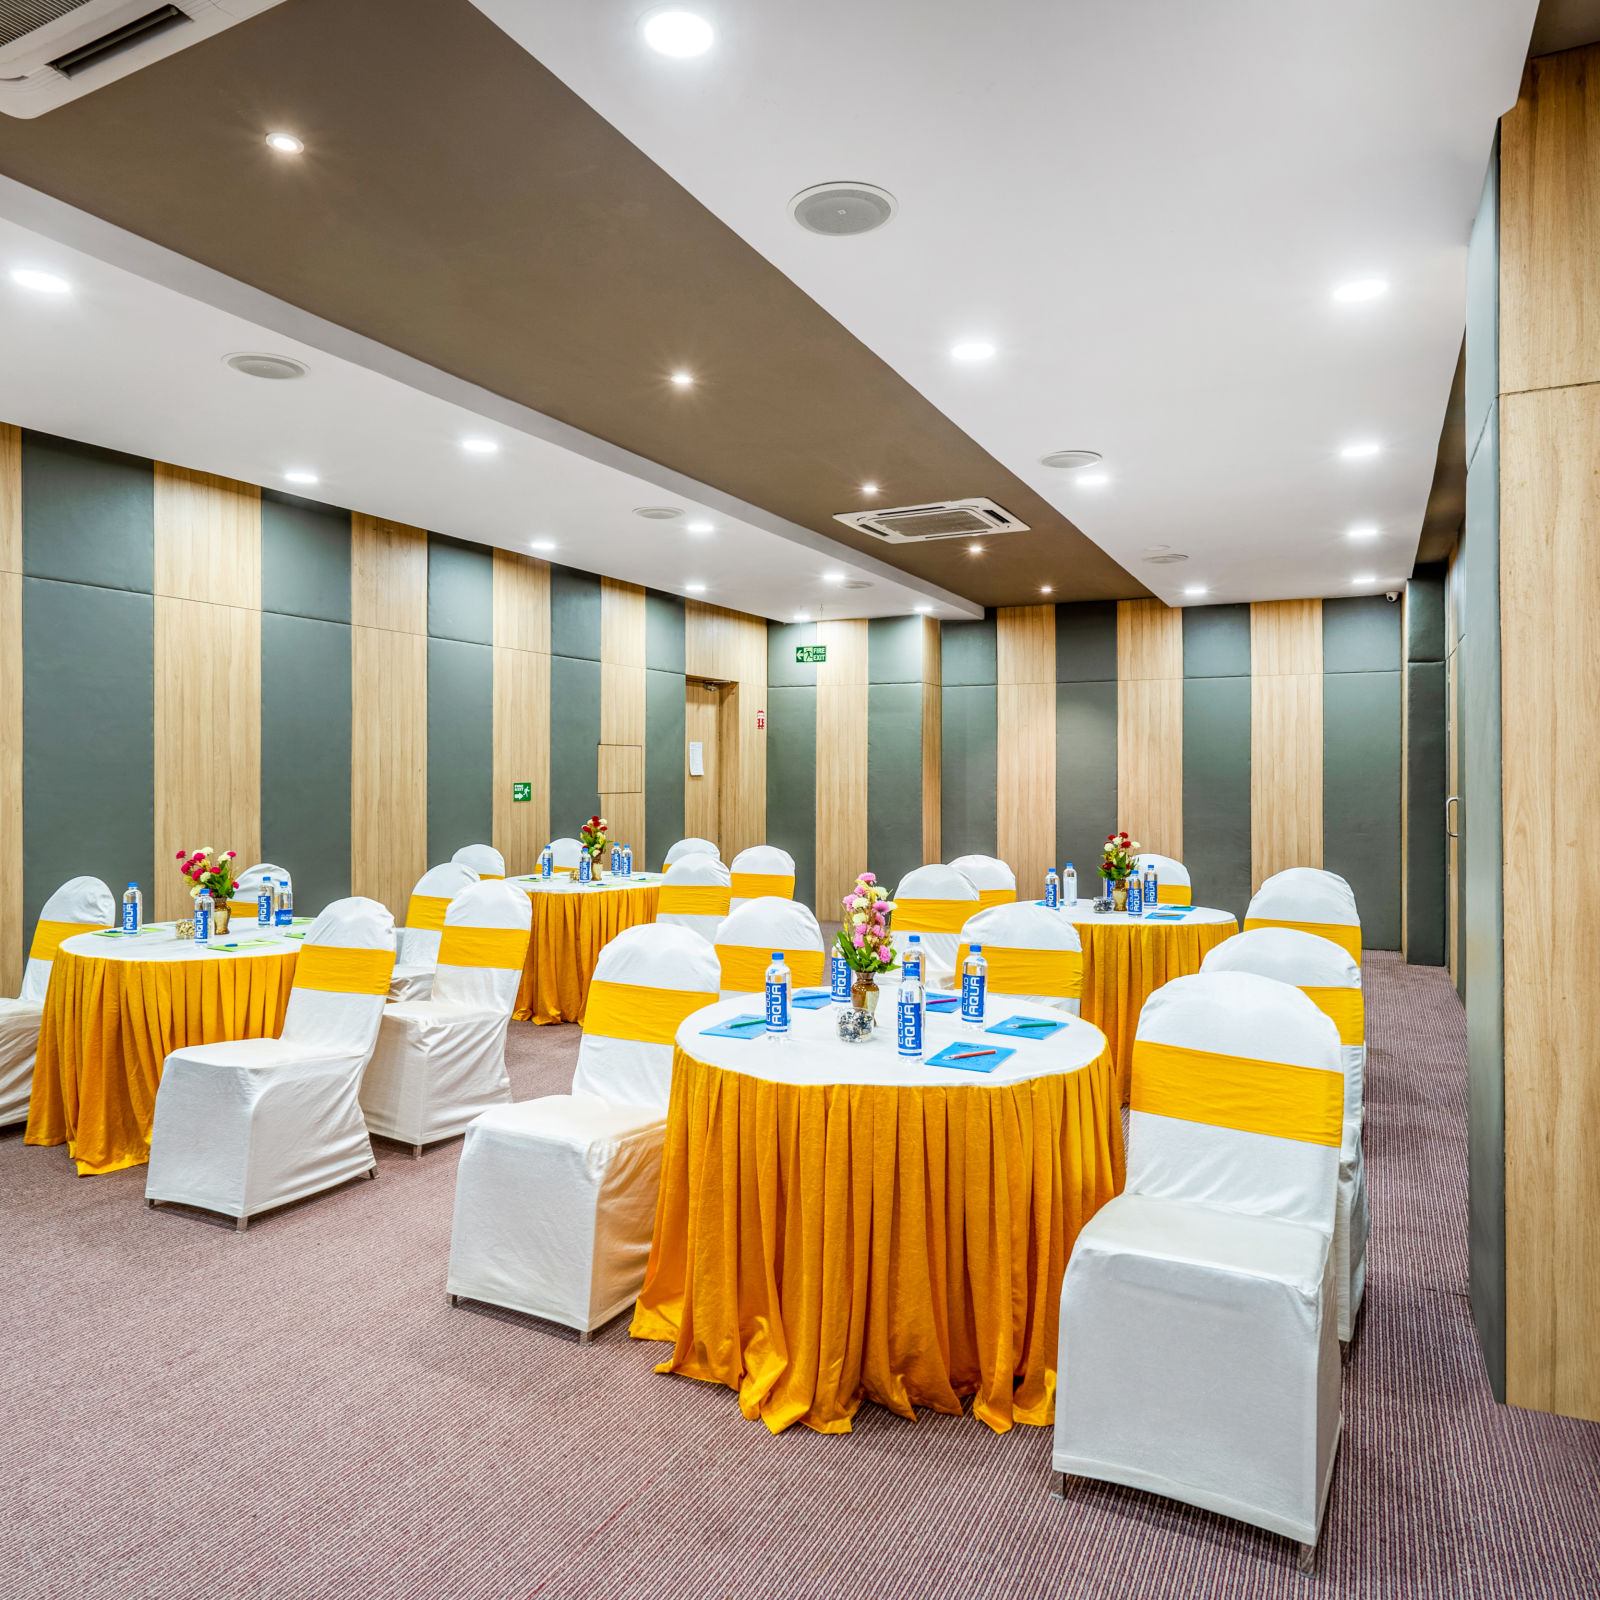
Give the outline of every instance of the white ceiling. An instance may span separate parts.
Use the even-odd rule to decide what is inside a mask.
[[[1465,249],[1497,118],[1515,99],[1536,0],[1343,0],[1332,6],[1265,0],[1009,0],[673,0],[714,23],[718,41],[705,57],[675,62],[648,51],[636,33],[646,0],[474,0],[479,7],[988,450],[1166,600],[1205,583],[1208,602],[1342,594],[1394,587],[1412,565],[1463,325]],[[875,182],[898,196],[899,215],[879,232],[853,239],[819,239],[788,218],[788,198],[813,184],[840,179]],[[1102,451],[1112,482],[1093,492],[1037,461],[1061,447]],[[1337,306],[1329,293],[1340,280],[1378,274],[1393,284],[1385,299]],[[947,357],[953,342],[980,337],[999,347],[992,363],[962,367]],[[1346,442],[1381,440],[1383,455],[1357,466],[1339,459]],[[1143,558],[1159,545],[1189,554],[1180,565],[1148,565]],[[1347,527],[1378,523],[1377,544],[1352,545]]]
[[[699,580],[704,601],[772,618],[903,615],[924,604],[941,617],[981,616],[981,608],[761,510],[323,321],[6,179],[0,182],[0,420],[273,488],[491,545],[528,551],[533,538],[555,539],[550,560],[682,594]],[[311,369],[305,378],[288,382],[248,379],[223,366],[226,354],[262,350],[299,358]],[[48,296],[13,285],[9,273],[21,266],[67,279],[72,293]],[[633,508],[662,504],[684,507],[685,517],[671,522],[641,520]],[[458,442],[466,436],[494,438],[502,448],[493,456],[468,456]],[[283,474],[298,468],[319,473],[316,487],[292,486]],[[856,592],[824,581],[825,572],[872,584]],[[698,511],[717,528],[709,537],[685,531]]]

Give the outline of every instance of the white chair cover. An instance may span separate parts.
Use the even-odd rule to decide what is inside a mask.
[[[395,953],[393,916],[379,903],[359,897],[334,902],[313,922],[299,954],[281,1038],[240,1040],[187,1047],[167,1055],[155,1103],[145,1197],[184,1203],[241,1219],[313,1194],[375,1169],[371,1146],[357,1098],[361,1077],[378,1033]]]
[[[670,865],[664,874],[660,891],[656,922],[692,928],[709,943],[714,943],[719,925],[728,914],[731,901],[731,872],[715,856],[689,855]]]
[[[897,950],[903,949],[903,935],[918,932],[925,959],[925,985],[948,985],[954,978],[959,935],[967,920],[982,908],[979,890],[961,870],[952,866],[928,864],[903,876],[893,898],[896,905],[892,926]]]
[[[575,837],[566,836],[551,840],[548,847],[552,853],[554,870],[569,870],[577,867],[584,848],[581,841]]]
[[[258,898],[264,884],[274,887],[287,879],[292,893],[292,873],[278,865],[263,862],[252,865],[236,877],[234,891],[229,903],[231,914],[254,922],[258,916]]]
[[[1244,1520],[1308,1544],[1316,1542],[1339,1434],[1340,1360],[1334,1320],[1331,1240],[1343,1094],[1337,1029],[1304,994],[1252,973],[1179,977],[1154,993],[1141,1012],[1133,1065],[1126,1191],[1103,1207],[1080,1232],[1063,1279],[1054,1456],[1055,1470],[1129,1485]]]
[[[57,948],[64,938],[116,925],[118,904],[107,885],[92,876],[79,876],[58,887],[41,908],[18,999],[0,999],[0,1126],[27,1120],[44,1001]]]
[[[1359,962],[1361,955],[1360,923],[1355,900],[1346,881],[1334,874],[1315,868],[1289,868],[1266,879],[1248,904],[1244,926],[1245,932],[1264,925],[1296,928],[1334,941]]]
[[[388,998],[395,1002],[426,1000],[431,994],[440,940],[448,908],[456,896],[479,879],[475,869],[455,861],[428,869],[416,883],[408,902],[405,925],[397,930],[397,959]]]
[[[1174,858],[1151,852],[1142,852],[1135,859],[1141,875],[1147,865],[1153,865],[1157,874],[1157,905],[1175,905],[1186,906],[1192,904],[1192,886],[1187,868]]]
[[[713,841],[691,836],[679,840],[668,849],[664,859],[664,867],[669,867],[682,860],[699,855],[708,855],[720,861],[720,849]]]
[[[369,1131],[411,1145],[418,1155],[423,1145],[459,1135],[480,1112],[512,1101],[506,1062],[506,1036],[525,959],[531,927],[532,901],[523,889],[499,880],[469,884],[448,906],[430,999],[386,1005],[378,1039],[362,1080],[360,1101]]]
[[[451,858],[453,863],[471,868],[480,879],[501,879],[505,877],[505,863],[502,853],[490,845],[478,843],[465,846],[457,850]]]
[[[998,858],[974,854],[955,859],[948,865],[968,878],[978,891],[980,906],[985,909],[1017,900],[1016,876],[1010,866]]]
[[[758,845],[739,852],[731,863],[732,889],[731,909],[736,910],[748,901],[763,897],[794,898],[796,869],[794,859],[789,853],[775,846]]]
[[[761,993],[764,989],[766,971],[773,951],[782,951],[791,973],[791,989],[814,988],[827,983],[823,934],[812,910],[799,902],[775,897],[761,897],[738,906],[719,924],[714,942],[721,969],[721,992],[723,999],[739,993]]]
[[[716,1000],[719,967],[712,947],[690,929],[656,924],[630,927],[602,948],[591,983],[573,1092],[488,1111],[469,1126],[458,1171],[448,1282],[449,1292],[552,1320],[588,1333],[631,1304],[642,1284],[651,1242],[676,1029],[686,1015]]]
[[[1250,972],[1298,987],[1333,1020],[1340,1034],[1345,1080],[1344,1138],[1341,1148],[1334,1244],[1340,1339],[1350,1340],[1364,1292],[1365,1248],[1370,1229],[1362,1147],[1365,1047],[1361,971],[1358,963],[1328,939],[1295,929],[1263,927],[1231,937],[1212,949],[1202,961],[1201,972]]]
[[[1034,1001],[1078,1016],[1082,984],[1081,940],[1076,926],[1063,915],[1028,900],[995,906],[968,919],[960,933],[955,968],[959,973],[972,943],[981,943],[988,968],[988,989],[993,994]]]

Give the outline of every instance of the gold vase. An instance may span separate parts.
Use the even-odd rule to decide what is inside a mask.
[[[1127,907],[1128,887],[1126,880],[1113,882],[1112,893],[1113,910],[1119,912],[1125,911]]]
[[[229,930],[231,915],[231,908],[228,902],[219,901],[214,905],[213,912],[212,926],[214,934],[225,935]]]
[[[869,1017],[875,1017],[880,991],[875,975],[857,973],[853,979],[851,993],[851,1004],[853,1009],[866,1012]]]

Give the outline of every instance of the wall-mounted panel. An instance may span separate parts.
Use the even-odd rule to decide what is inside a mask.
[[[380,901],[403,924],[411,889],[428,865],[427,801],[428,797],[428,641],[422,632],[360,626],[352,627],[351,893]],[[394,596],[392,613],[426,620],[425,595],[420,606],[402,596]],[[408,563],[408,570],[426,581],[425,542],[420,563]]]
[[[550,648],[552,654],[599,661],[602,623],[601,608],[602,581],[598,576],[552,563],[549,568]]]
[[[549,653],[496,646],[494,656],[493,841],[505,859],[509,876],[532,872],[544,845],[552,838],[550,768],[551,660]],[[529,799],[517,801],[515,784],[527,783]]]
[[[1059,865],[1073,864],[1082,896],[1097,894],[1098,862],[1105,835],[1117,825],[1118,603],[1092,602],[1056,606],[1056,851]]]
[[[930,617],[923,619],[923,670],[921,682],[922,859],[925,864],[942,860],[942,646],[940,625]]]
[[[21,430],[12,425],[0,423],[0,994],[17,994],[24,970],[22,784],[23,758],[22,554]]]
[[[1363,946],[1398,951],[1401,941],[1401,866],[1402,675],[1398,671],[1330,673],[1323,678],[1323,866],[1350,882],[1361,918]]]
[[[492,646],[430,636],[427,645],[427,852],[430,865],[447,861],[464,845],[490,842],[493,828],[492,766],[493,762],[494,654]]]
[[[553,837],[576,836],[584,821],[601,811],[598,784],[598,747],[600,742],[602,669],[599,660],[555,654],[550,657],[550,824]],[[598,619],[598,579],[595,614]]]
[[[817,638],[828,650],[827,660],[817,667],[816,762],[816,895],[825,907],[837,906],[859,873],[868,869],[869,743],[869,632],[865,620],[818,623]]]
[[[497,548],[493,553],[494,573],[494,641],[496,646],[549,654],[551,647],[550,598],[551,569],[548,563]]]
[[[1001,608],[996,615],[997,675],[997,855],[1012,867],[1022,896],[1042,894],[1044,878],[1055,858],[1056,780],[1056,617],[1053,605]]]
[[[867,784],[869,800],[863,870],[872,870],[891,891],[902,875],[923,863],[921,790],[922,778],[923,688],[920,682],[871,683],[867,699]]]
[[[494,644],[494,556],[489,548],[433,533],[428,534],[428,631],[430,636],[486,646]]]
[[[646,667],[651,670],[684,674],[686,663],[686,635],[685,602],[679,597],[648,589],[645,594],[646,630]]]
[[[686,835],[684,822],[685,780],[685,678],[681,671],[646,669],[646,691],[645,800],[646,826],[644,851],[635,850],[636,866],[660,868],[667,848]]]
[[[1242,919],[1251,894],[1251,698],[1250,609],[1247,604],[1186,609],[1183,613],[1183,753],[1185,863],[1190,873],[1196,902],[1228,909]]]
[[[357,513],[352,515],[351,572],[351,619],[354,625],[425,636],[428,622],[428,536],[423,530]]]
[[[685,609],[685,660],[687,676],[714,679],[731,686],[720,691],[720,711],[717,736],[721,771],[719,782],[720,846],[725,861],[746,847],[766,841],[766,735],[756,724],[757,711],[766,708],[768,650],[767,625],[762,619],[699,602],[689,602]]]
[[[347,625],[351,620],[351,514],[347,511],[271,490],[260,491],[261,609]]]
[[[23,573],[34,577],[151,593],[154,580],[154,473],[151,461],[23,429],[21,444],[23,499],[22,525]]]
[[[1251,604],[1251,789],[1252,891],[1267,877],[1290,867],[1323,865],[1323,770],[1322,605],[1315,599]]]
[[[1183,613],[1156,600],[1118,602],[1118,826],[1132,835],[1144,849],[1183,860]]]
[[[944,858],[950,861],[966,854],[997,854],[997,824],[998,698],[995,684],[953,685],[947,681],[942,690],[941,719],[941,845]],[[947,623],[944,644],[949,643]]]
[[[794,661],[796,647],[816,643],[816,624],[768,624],[767,755],[767,842],[787,851],[796,862],[796,898],[815,908],[817,667]],[[834,920],[827,911],[818,911],[821,920]]]
[[[610,837],[617,842],[630,845],[641,862],[646,856],[646,799],[644,781],[644,756],[647,733],[647,699],[648,609],[644,588],[603,578],[601,611],[602,703],[598,781],[602,812],[611,825]]]
[[[261,525],[259,488],[207,473],[195,472],[158,462],[154,464],[154,591],[157,595],[248,609],[261,608]]]

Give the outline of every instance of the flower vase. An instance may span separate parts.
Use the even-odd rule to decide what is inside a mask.
[[[874,975],[857,973],[852,982],[850,1007],[838,1010],[837,1030],[840,1041],[848,1043],[859,1043],[871,1040],[879,991]]]
[[[858,973],[853,980],[851,992],[851,1004],[853,1009],[866,1012],[868,1016],[874,1018],[880,994],[880,990],[874,975]]]
[[[219,900],[214,904],[212,920],[212,926],[214,934],[223,935],[228,934],[231,916],[231,908],[228,902]]]
[[[1126,880],[1121,880],[1113,883],[1111,887],[1111,895],[1114,911],[1119,912],[1127,911],[1128,884]]]

